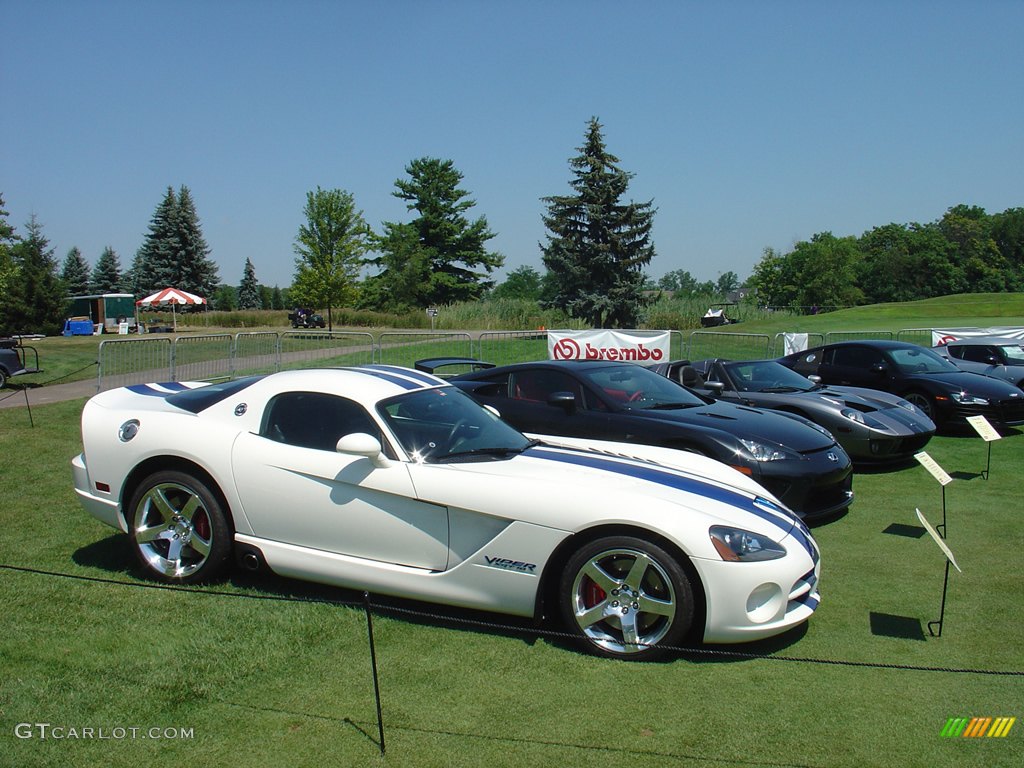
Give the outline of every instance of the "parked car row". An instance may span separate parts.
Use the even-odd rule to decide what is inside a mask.
[[[932,350],[894,342],[851,342],[820,347],[774,361],[680,360],[650,369],[634,363],[542,361],[503,366],[458,357],[420,361],[417,370],[385,365],[288,371],[213,384],[185,383],[134,385],[97,394],[82,409],[83,452],[72,461],[75,490],[88,513],[125,534],[144,573],[172,584],[219,578],[231,566],[384,594],[558,622],[589,651],[616,658],[651,659],[689,641],[740,642],[773,636],[806,622],[819,604],[820,553],[806,522],[844,514],[853,500],[853,461],[900,461],[924,447],[937,427],[980,412],[1001,426],[1024,423],[1024,393],[1008,382],[958,370]]]

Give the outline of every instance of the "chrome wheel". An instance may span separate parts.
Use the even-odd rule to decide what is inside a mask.
[[[662,654],[659,644],[670,645],[677,643],[689,629],[693,613],[692,591],[688,579],[679,564],[660,548],[642,540],[628,537],[617,537],[597,541],[582,549],[571,559],[563,580],[563,604],[570,629],[580,634],[599,654],[618,657],[649,658]]]
[[[165,581],[188,582],[210,577],[221,567],[230,548],[230,535],[219,502],[202,482],[182,473],[164,472],[151,476],[139,488],[130,507],[130,532],[137,556],[147,571]]]

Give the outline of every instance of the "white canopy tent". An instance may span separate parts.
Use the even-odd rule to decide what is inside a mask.
[[[204,305],[208,303],[205,298],[180,289],[168,287],[142,299],[136,301],[136,313],[139,307],[165,307],[170,305],[172,309],[173,327],[176,332],[176,307],[180,305]]]

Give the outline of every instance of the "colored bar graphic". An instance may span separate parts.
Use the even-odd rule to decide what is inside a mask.
[[[948,719],[940,734],[941,738],[954,738],[958,737],[971,738],[979,738],[983,737],[994,738],[1007,737],[1017,717],[974,717],[970,718],[962,717]]]

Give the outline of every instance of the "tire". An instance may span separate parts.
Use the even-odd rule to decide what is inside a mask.
[[[179,471],[159,471],[147,477],[134,493],[126,514],[133,551],[148,575],[169,583],[194,583],[213,579],[224,569],[231,552],[232,534],[221,503],[205,482],[188,473]]]
[[[919,392],[910,392],[904,395],[904,399],[909,402],[920,410],[930,419],[935,423],[938,424],[935,413],[936,410],[933,401],[927,396]]]
[[[5,372],[0,368],[0,389],[2,389],[6,386],[7,376]]]
[[[615,536],[598,539],[583,546],[569,559],[559,583],[559,602],[564,624],[569,633],[577,636],[584,647],[600,656],[638,660],[653,660],[667,654],[666,646],[678,646],[689,630],[694,616],[694,592],[689,578],[680,563],[659,546],[639,538],[627,536]]]

